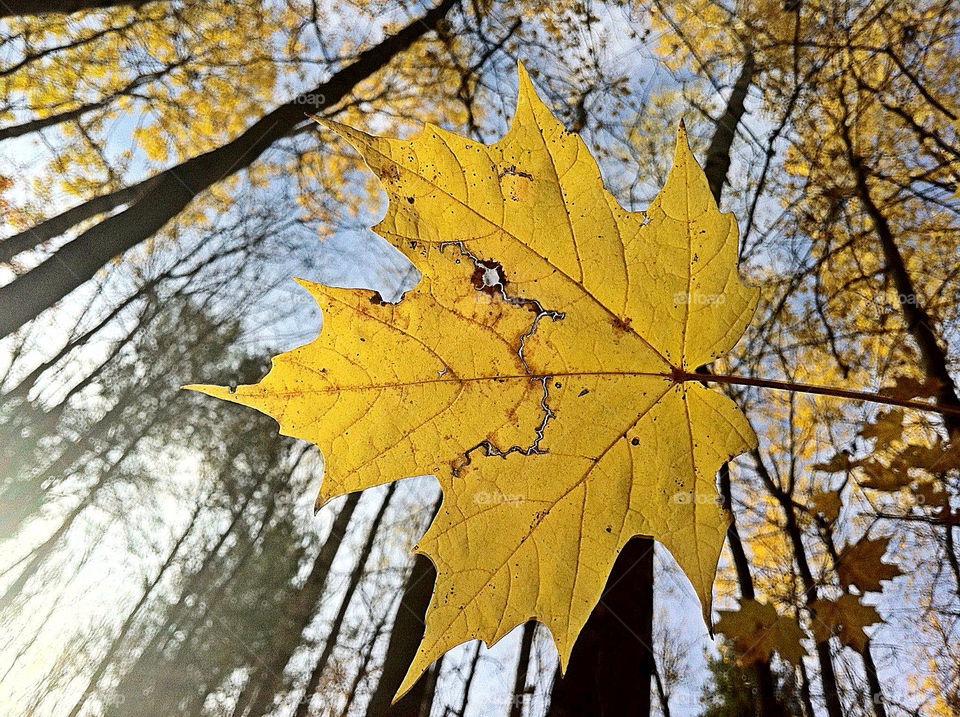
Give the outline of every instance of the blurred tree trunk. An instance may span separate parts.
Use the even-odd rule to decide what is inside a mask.
[[[41,544],[31,551],[28,563],[0,596],[0,612],[7,610],[28,582],[40,569],[85,510],[94,504],[98,495],[113,479],[125,460],[130,456],[140,443],[167,414],[171,413],[169,404],[152,416],[143,427],[139,428],[134,435],[127,439],[126,444],[122,446],[111,446],[112,450],[120,449],[120,454],[103,469],[97,481],[87,492],[79,504],[64,517],[55,531]],[[61,477],[47,474],[47,480]]]
[[[477,641],[472,659],[468,668],[467,675],[464,684],[463,694],[460,706],[456,713],[460,717],[465,717],[469,701],[470,691],[475,678],[482,648],[482,643]]]
[[[55,13],[73,13],[84,10],[93,10],[122,6],[138,8],[150,0],[7,0],[0,5],[0,18],[18,15],[35,15]]]
[[[94,671],[88,680],[86,688],[69,713],[69,717],[76,717],[86,702],[92,695],[96,689],[100,680],[113,661],[136,619],[158,585],[173,565],[175,560],[178,556],[181,547],[194,528],[203,505],[198,504],[186,527],[169,551],[167,557],[155,576],[146,587],[138,601],[130,611],[110,645],[99,661]]]
[[[381,615],[371,636],[364,648],[359,666],[349,688],[346,693],[346,700],[337,717],[347,717],[358,695],[361,683],[368,674],[368,668],[372,660],[375,649],[380,637],[388,625],[389,615]]]
[[[423,680],[421,680],[424,684],[422,697],[421,695],[418,717],[430,717],[434,700],[436,693],[436,689],[446,655],[442,655],[426,673]]]
[[[333,562],[340,547],[361,496],[360,491],[348,495],[333,524],[327,537],[314,561],[310,572],[302,587],[291,596],[286,607],[283,620],[276,626],[270,648],[255,664],[233,710],[234,717],[245,714],[262,715],[272,710],[274,698],[283,688],[283,674],[287,664],[300,645],[303,631],[309,625],[326,585]]]
[[[205,621],[219,598],[223,597],[225,587],[244,565],[253,552],[259,538],[266,529],[275,512],[276,502],[270,496],[256,532],[249,537],[242,534],[242,522],[257,490],[255,485],[250,486],[244,500],[232,514],[230,523],[218,536],[214,545],[205,552],[201,565],[188,577],[175,604],[171,606],[163,618],[163,622],[137,656],[132,665],[125,670],[114,691],[121,698],[111,703],[104,715],[121,715],[136,714],[138,702],[156,686],[156,676],[154,668],[165,664],[164,656],[179,632],[183,632],[181,644],[187,644],[185,631],[194,629]],[[243,549],[232,574],[219,584],[215,582],[217,562],[231,549],[230,540],[236,541],[232,549]],[[209,603],[204,599],[204,595],[212,595]]]
[[[870,639],[866,639],[862,655],[866,677],[869,688],[869,701],[872,706],[875,717],[887,717],[882,689],[876,667],[872,655],[871,649],[872,645]]]
[[[426,690],[426,675],[422,676],[406,694],[394,704],[391,703],[404,678],[423,637],[425,624],[424,619],[431,597],[436,576],[436,571],[431,560],[417,553],[413,560],[413,566],[403,588],[403,592],[393,625],[380,678],[366,711],[367,717],[419,717],[420,709]],[[439,508],[440,502],[439,498],[429,512],[431,520]]]
[[[340,636],[341,629],[348,609],[355,592],[366,572],[367,563],[377,538],[379,529],[396,489],[397,482],[389,484],[383,501],[369,528],[368,535],[357,559],[355,567],[351,574],[337,614],[332,621],[329,633],[325,639],[323,649],[317,660],[309,678],[305,691],[296,709],[296,717],[306,717],[309,713],[310,703],[320,683],[321,678]]]

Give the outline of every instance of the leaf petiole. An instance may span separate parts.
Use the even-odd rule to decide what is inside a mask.
[[[763,388],[835,397],[869,402],[943,414],[960,415],[960,406],[938,404],[869,392],[794,382],[750,377],[687,372],[675,370],[672,376],[676,382],[696,381]]]

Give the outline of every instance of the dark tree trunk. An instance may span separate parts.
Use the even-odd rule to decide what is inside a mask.
[[[620,553],[609,576],[600,600],[577,639],[565,675],[554,682],[548,714],[551,717],[578,717],[582,715],[595,715],[599,717],[649,714],[653,665],[652,638],[654,542],[652,538],[638,536],[630,540]]]
[[[808,563],[802,539],[802,533],[796,519],[795,509],[791,496],[781,492],[777,497],[784,511],[786,519],[786,529],[790,539],[795,561],[799,570],[804,589],[804,598],[808,608],[818,597],[817,586]],[[837,679],[833,665],[829,640],[824,640],[815,643],[820,670],[820,674],[828,717],[843,717],[843,710],[839,695]]]
[[[285,607],[283,618],[276,627],[270,647],[261,655],[239,697],[233,713],[235,717],[245,714],[256,716],[267,713],[272,708],[274,697],[283,686],[282,676],[288,662],[300,644],[303,631],[309,624],[315,612],[317,604],[324,591],[331,568],[361,496],[360,491],[349,495],[334,521],[329,534],[314,561],[311,571],[302,587],[292,595]]]
[[[957,386],[950,372],[947,352],[940,340],[933,321],[917,291],[889,221],[875,200],[870,186],[867,168],[862,157],[857,153],[850,130],[845,102],[841,96],[841,103],[845,111],[844,121],[841,125],[848,163],[855,178],[858,197],[875,227],[885,262],[884,271],[898,293],[898,298],[902,316],[908,332],[919,349],[921,367],[927,377],[938,384],[937,403],[954,407],[960,406]],[[943,526],[943,536],[956,583],[956,592],[960,596],[960,567],[954,547],[952,525]],[[960,415],[943,414],[943,423],[951,442],[960,442]]]
[[[660,704],[660,707],[663,717],[671,717],[669,702],[659,671],[655,664],[653,674],[656,688]]]
[[[124,205],[131,205],[148,195],[155,186],[153,180],[162,175],[158,175],[133,185],[94,197],[0,242],[0,263],[8,262],[20,253],[43,246],[45,242],[57,237],[84,221],[100,214],[104,214]]]
[[[312,671],[304,693],[296,709],[295,717],[307,717],[310,712],[310,704],[319,684],[327,664],[337,644],[343,623],[352,598],[365,573],[366,564],[373,549],[380,526],[396,489],[397,483],[395,482],[389,485],[382,503],[369,529],[368,534],[351,575],[340,606],[325,640],[323,649]]]
[[[887,713],[885,707],[883,694],[876,667],[872,656],[871,647],[871,641],[867,638],[862,655],[866,676],[870,692],[869,697],[875,717],[887,717]]]
[[[926,375],[940,384],[936,401],[942,405],[960,407],[956,384],[949,370],[946,351],[941,344],[933,321],[925,308],[923,299],[917,292],[889,222],[874,198],[868,180],[868,172],[863,160],[856,152],[848,126],[845,122],[842,127],[850,167],[854,175],[858,196],[864,208],[874,225],[885,261],[885,271],[897,292],[902,315],[908,331],[919,349],[922,367]],[[951,437],[960,437],[960,415],[943,414],[944,423]]]
[[[747,52],[743,64],[728,101],[723,115],[717,123],[708,151],[704,168],[714,200],[720,205],[723,188],[726,183],[731,162],[731,149],[736,132],[745,112],[745,100],[755,72],[755,62],[752,52]],[[727,534],[742,597],[748,599],[755,599],[755,591],[747,557],[738,531],[738,527],[732,509],[732,496],[729,466],[724,462],[719,472],[720,493],[726,507],[730,510],[732,519]],[[761,660],[754,664],[759,700],[758,709],[761,717],[775,717],[782,712],[776,697],[774,680],[768,660]]]
[[[707,153],[704,169],[712,194],[719,205],[731,162],[730,151],[738,127],[745,111],[745,100],[754,75],[755,65],[753,53],[747,52],[741,70],[728,99],[724,113],[717,122]]]
[[[36,15],[56,13],[74,13],[79,11],[101,9],[122,6],[137,8],[147,3],[149,0],[7,0],[0,5],[0,18],[21,15]]]
[[[430,669],[421,681],[424,685],[418,713],[419,717],[430,717],[433,703],[435,697],[437,684],[440,676],[445,656],[443,654]]]
[[[426,693],[428,678],[426,672],[410,690],[394,704],[390,704],[396,694],[423,638],[424,620],[433,590],[433,584],[437,577],[437,572],[429,558],[417,554],[413,560],[413,567],[407,580],[390,636],[390,642],[387,648],[387,655],[379,681],[367,708],[367,717],[419,717],[421,705]]]
[[[524,624],[519,654],[515,674],[510,712],[510,717],[521,717],[523,713],[524,700],[527,694],[527,679],[529,662],[533,639],[535,635],[537,622],[532,620]]]
[[[719,482],[721,497],[731,516],[731,522],[728,528],[727,535],[742,597],[749,600],[754,600],[756,596],[749,564],[739,533],[735,514],[733,510],[731,483],[728,463],[723,463],[719,473]],[[782,713],[782,709],[776,697],[775,682],[769,661],[761,658],[753,666],[757,682],[758,696],[758,710],[760,717],[776,717]]]
[[[113,258],[151,237],[176,216],[199,194],[214,184],[250,166],[262,153],[304,121],[306,112],[317,112],[336,104],[350,93],[356,85],[374,74],[435,27],[459,0],[443,0],[437,6],[376,46],[361,52],[354,61],[311,92],[303,94],[267,114],[234,140],[216,149],[188,160],[124,191],[134,197],[145,183],[150,189],[124,210],[98,223],[58,250],[49,258],[23,276],[0,288],[0,338],[5,337],[59,301],[90,278]]]
[[[651,675],[655,669],[652,647],[653,586],[653,539],[637,537],[627,544],[614,566],[600,603],[587,623],[574,648],[566,676],[555,681],[549,715],[600,714],[650,714]],[[717,122],[708,151],[704,169],[714,198],[719,203],[731,164],[730,151],[745,110],[745,99],[754,76],[755,64],[752,53],[748,51],[721,118]],[[768,688],[767,697],[772,697],[772,677],[764,685]],[[625,561],[628,554],[635,559]]]
[[[428,558],[419,554],[414,556],[413,567],[406,581],[392,629],[380,678],[366,711],[367,717],[418,717],[426,688],[426,675],[422,676],[402,698],[392,705],[392,701],[403,680],[423,637],[425,624],[424,619],[431,597],[436,576],[435,568]],[[431,520],[439,507],[439,499],[430,512]]]
[[[391,703],[415,655],[424,634],[424,618],[431,596],[436,575],[435,568],[428,558],[416,554],[413,568],[404,587],[404,591],[391,633],[382,674],[367,710],[368,717],[418,717],[426,685],[425,675],[395,704]]]
[[[811,695],[810,682],[805,663],[801,661],[799,666],[800,680],[800,695],[804,710],[805,717],[816,717],[816,712],[813,707]]]

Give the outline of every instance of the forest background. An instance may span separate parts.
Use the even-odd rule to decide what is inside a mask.
[[[313,339],[321,322],[314,303],[289,277],[374,289],[390,301],[417,282],[417,269],[369,230],[386,204],[379,185],[346,144],[306,119],[311,112],[377,133],[408,135],[428,121],[490,143],[504,133],[516,97],[516,60],[522,60],[551,109],[596,155],[606,185],[627,209],[643,210],[666,178],[677,122],[683,118],[721,207],[739,219],[741,276],[764,291],[754,323],[723,366],[731,372],[887,392],[958,406],[960,271],[957,184],[960,167],[960,8],[946,0],[859,2],[714,0],[613,2],[446,0],[436,3],[293,0],[147,1],[0,1],[0,542],[0,710],[5,714],[382,714],[405,668],[432,580],[429,565],[408,552],[429,522],[439,491],[427,476],[339,499],[312,515],[323,462],[315,448],[278,435],[271,419],[178,390],[185,382],[255,382],[275,354]],[[960,714],[960,464],[957,419],[837,400],[738,388],[732,392],[759,434],[760,448],[732,462],[719,487],[736,514],[713,594],[718,611],[758,598],[801,624],[806,657],[795,666],[776,651],[745,665],[732,639],[708,637],[694,592],[665,550],[656,549],[652,703],[662,714],[755,714],[774,705],[795,714]],[[408,697],[405,709],[417,715],[542,715],[550,711],[557,657],[545,629],[530,622],[490,649],[469,642],[446,655]],[[813,602],[857,595],[848,633],[825,637],[807,617]]]

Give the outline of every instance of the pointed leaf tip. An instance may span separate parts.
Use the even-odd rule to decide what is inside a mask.
[[[181,390],[187,390],[202,393],[217,398],[229,400],[231,399],[230,387],[224,386],[205,384],[190,384],[181,386]]]
[[[529,73],[522,61],[518,59],[518,91],[521,96],[526,92],[530,92],[536,96],[536,91]]]
[[[362,136],[367,136],[365,133],[331,119],[314,115],[307,115],[319,125],[333,132],[340,137],[344,139],[359,152],[360,150],[356,143],[356,139]]]
[[[692,151],[690,147],[689,140],[685,123],[682,118],[678,124],[676,138],[675,156],[674,158],[676,161],[676,156],[684,151],[684,150],[692,155]]]
[[[322,494],[318,494],[314,502],[313,511],[315,517],[327,502],[330,499]]]

